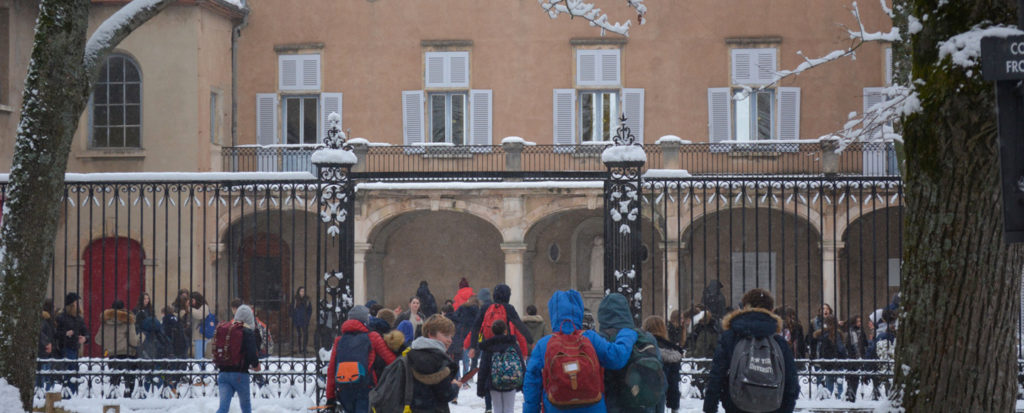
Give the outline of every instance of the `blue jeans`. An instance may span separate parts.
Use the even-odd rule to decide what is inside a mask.
[[[248,373],[234,372],[220,372],[217,379],[220,401],[219,407],[216,413],[228,413],[233,396],[237,392],[242,413],[252,413],[250,398],[250,376]]]
[[[345,413],[370,413],[369,402],[369,389],[363,388],[365,389],[339,389],[340,391],[336,394],[336,398],[339,407],[341,407]]]
[[[204,358],[205,352],[205,343],[211,341],[204,338],[205,339],[199,339],[193,340],[194,344],[194,358],[199,359]]]
[[[71,393],[77,393],[78,387],[78,383],[71,380],[77,376],[77,373],[69,377],[65,377],[65,383]],[[73,349],[65,348],[63,351],[63,357],[66,359],[73,360],[78,358],[78,348]],[[64,364],[64,369],[67,370],[77,372],[79,367],[77,362],[68,362]]]

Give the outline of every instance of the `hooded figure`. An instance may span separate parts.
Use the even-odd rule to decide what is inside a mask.
[[[523,413],[538,413],[543,402],[545,412],[551,413],[564,411],[551,405],[545,394],[542,375],[548,343],[552,336],[548,335],[538,340],[529,358],[523,388],[524,402]],[[628,361],[638,334],[632,329],[623,329],[618,332],[614,342],[609,342],[590,329],[581,333],[593,346],[599,362],[603,368],[615,370],[623,368]],[[570,290],[568,291],[556,291],[548,303],[549,311],[552,321],[552,330],[564,334],[571,334],[582,327],[583,305],[582,297],[578,291]],[[571,409],[572,412],[586,413],[607,411],[603,398],[600,402],[589,406]]]
[[[609,339],[616,336],[619,331],[628,330],[636,331],[644,336],[649,343],[656,343],[656,339],[648,332],[635,330],[634,320],[627,299],[620,293],[611,293],[603,299],[599,305],[597,319],[602,337]],[[619,392],[613,391],[625,381],[617,369],[605,369],[605,400],[608,412],[626,412],[630,409],[622,406],[619,397]],[[653,413],[656,408],[646,410]],[[659,407],[665,404],[661,403]]]
[[[723,284],[717,280],[712,280],[709,285],[705,287],[702,296],[702,303],[716,320],[721,319],[726,313],[726,300],[724,295],[721,291]]]
[[[403,320],[397,325],[396,330],[402,333],[404,337],[404,344],[409,345],[412,341],[414,337],[414,331],[412,323],[408,320]]]
[[[104,310],[102,314],[102,323],[99,336],[102,340],[102,345],[105,355],[109,357],[122,358],[135,355],[135,351],[139,344],[139,336],[136,329],[136,319],[132,313],[124,309],[124,303],[117,299],[111,309]]]
[[[456,312],[464,302],[465,303],[470,297],[474,296],[474,291],[469,285],[468,281],[464,278],[461,278],[459,285],[459,289],[453,299],[453,307]]]
[[[417,290],[416,295],[420,302],[420,311],[423,315],[425,319],[437,313],[438,309],[435,299],[429,289],[427,281],[421,281]]]
[[[728,314],[723,321],[723,331],[714,355],[708,385],[705,393],[704,412],[717,412],[720,399],[726,412],[739,412],[729,396],[729,370],[733,352],[737,343],[742,339],[748,337],[771,337],[776,340],[785,360],[785,388],[781,406],[776,412],[793,412],[799,389],[796,366],[792,352],[782,336],[778,335],[783,330],[783,320],[767,309],[749,306]]]
[[[442,413],[450,411],[448,403],[442,403],[441,400],[448,401],[457,399],[459,390],[459,386],[452,383],[458,372],[458,365],[447,356],[445,345],[440,341],[426,337],[418,337],[412,344],[406,356],[414,378],[413,389],[413,399],[410,407],[413,412],[435,412]]]
[[[490,326],[483,326],[483,322],[490,307],[499,305],[504,307],[510,330],[515,330],[514,335],[519,343],[521,354],[529,354],[529,346],[535,340],[530,335],[529,330],[521,320],[514,306],[509,303],[511,292],[510,287],[505,284],[499,284],[495,287],[493,296],[494,302],[486,306],[481,306],[480,310],[472,325],[472,331],[463,341],[464,348],[478,350],[482,328],[490,328]]]
[[[477,297],[480,302],[481,308],[485,308],[489,306],[493,303],[492,297],[490,289],[486,288],[481,288],[477,293]]]

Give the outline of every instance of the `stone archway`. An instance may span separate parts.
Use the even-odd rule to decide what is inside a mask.
[[[838,255],[838,267],[840,291],[840,313],[847,317],[857,315],[865,317],[876,309],[885,307],[899,290],[900,280],[900,268],[902,253],[902,207],[898,206],[867,211],[849,224],[842,235],[843,246]]]
[[[464,276],[476,292],[483,287],[490,288],[504,281],[505,258],[501,247],[502,235],[493,225],[474,215],[462,212],[421,210],[403,213],[379,224],[370,231],[368,238],[370,249],[366,254],[367,299],[373,299],[390,309],[399,306],[406,308],[408,298],[415,294],[420,281],[427,281],[439,307],[457,291],[459,280]]]

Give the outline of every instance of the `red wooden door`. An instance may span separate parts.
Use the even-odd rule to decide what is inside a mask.
[[[84,265],[82,303],[86,322],[92,336],[89,343],[83,347],[83,356],[102,356],[102,348],[98,342],[101,338],[98,333],[102,322],[101,318],[103,310],[111,307],[114,300],[118,299],[124,302],[126,309],[133,309],[137,302],[138,297],[144,288],[144,253],[139,243],[128,238],[121,237],[117,238],[106,238],[93,241],[86,249],[83,255]]]

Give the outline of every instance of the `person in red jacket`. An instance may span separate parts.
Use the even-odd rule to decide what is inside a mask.
[[[348,320],[343,323],[341,329],[342,335],[335,339],[328,366],[326,395],[329,405],[340,405],[345,412],[369,412],[369,390],[376,385],[377,378],[372,368],[377,356],[381,358],[387,365],[397,359],[380,335],[367,329],[366,324],[369,319],[369,310],[366,306],[357,305],[348,312]],[[365,363],[362,370],[369,376],[356,380],[351,377],[341,378],[336,377],[341,363]],[[359,353],[353,349],[365,349],[365,355]],[[353,380],[348,383],[343,380]],[[343,372],[346,366],[342,366]]]
[[[453,298],[453,306],[455,311],[457,311],[461,305],[465,303],[469,298],[474,296],[475,294],[473,290],[469,285],[468,281],[463,276],[459,283],[459,289],[456,294]]]

